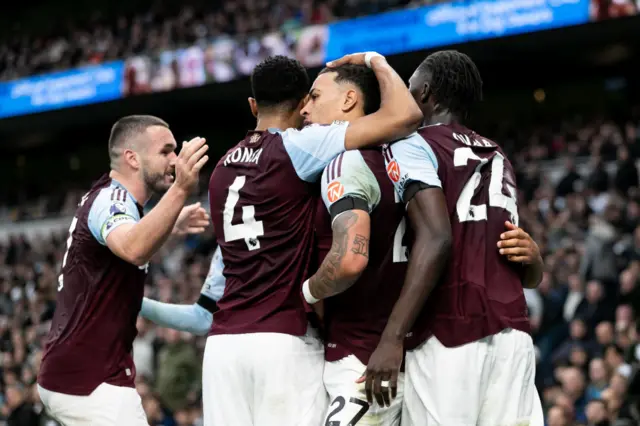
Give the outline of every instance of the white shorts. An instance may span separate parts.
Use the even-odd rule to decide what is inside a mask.
[[[446,348],[433,336],[417,349],[407,352],[404,403],[401,425],[487,426],[526,424],[532,426],[543,426],[543,420],[539,398],[535,385],[535,358],[533,342],[529,335],[518,330],[508,329],[495,335],[455,348]]]
[[[365,373],[366,367],[355,355],[351,355],[338,361],[325,363],[324,382],[331,402],[323,425],[376,426],[400,426],[400,417],[402,409],[404,374],[400,373],[398,380],[398,393],[390,407],[380,407],[375,400],[371,407],[367,402],[364,383],[360,384],[354,383]]]
[[[141,401],[140,397],[134,388],[114,386],[104,383],[96,388],[90,395],[86,396],[71,395],[50,391],[38,386],[40,398],[49,415],[60,423],[66,426],[149,426]]]
[[[310,332],[305,336],[300,337],[276,333],[262,333],[210,336],[207,340],[203,363],[203,405],[205,426],[321,426],[328,400],[322,379],[324,367],[324,348],[320,339]]]

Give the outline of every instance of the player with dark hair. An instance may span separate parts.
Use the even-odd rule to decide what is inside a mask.
[[[200,137],[184,143],[178,157],[174,151],[177,143],[164,120],[150,116],[129,116],[120,120],[113,126],[108,144],[112,171],[100,178],[82,199],[71,224],[59,279],[57,305],[45,348],[38,380],[40,396],[50,415],[64,425],[148,425],[141,401],[134,388],[135,370],[131,354],[149,261],[173,230],[189,231],[189,225],[196,225],[193,232],[200,232],[207,223],[205,212],[196,205],[183,209],[187,196],[197,186],[199,170],[207,161],[205,140]],[[143,218],[143,206],[153,193],[166,192],[158,204]]]
[[[404,207],[396,196],[393,185],[387,177],[381,149],[376,147],[340,154],[325,168],[321,180],[322,202],[318,203],[316,215],[316,235],[318,240],[319,270],[302,285],[305,298],[323,318],[325,333],[325,364],[323,380],[331,401],[324,424],[377,424],[388,426],[399,425],[402,403],[402,390],[389,407],[369,405],[364,394],[364,385],[356,383],[364,374],[370,356],[375,348],[400,291],[406,271],[407,259],[402,247],[402,238],[405,228]],[[308,122],[323,124],[336,120],[353,121],[368,114],[374,114],[380,107],[380,90],[373,71],[363,65],[346,64],[322,70],[310,90],[310,99],[301,112]]]
[[[409,135],[418,127],[422,115],[402,80],[379,54],[352,54],[346,61],[371,65],[379,83],[383,105],[376,113],[347,122],[337,122],[327,125],[311,125],[297,131],[303,121],[301,113],[309,88],[309,79],[300,62],[282,56],[270,57],[256,67],[251,78],[253,97],[249,99],[250,108],[257,120],[257,126],[219,161],[212,175],[209,188],[212,219],[224,262],[225,287],[216,312],[204,355],[203,390],[205,425],[281,426],[320,425],[326,408],[326,392],[323,385],[324,352],[322,343],[308,324],[307,313],[301,294],[301,285],[308,276],[313,261],[314,223],[317,190],[313,184],[331,160],[344,151],[376,145]]]
[[[514,172],[502,149],[494,142],[468,129],[464,124],[472,109],[482,98],[482,81],[476,66],[468,56],[456,51],[441,51],[428,56],[410,79],[410,90],[424,114],[424,127],[418,130],[420,137],[388,145],[384,152],[388,174],[404,202],[415,237],[410,253],[408,271],[402,291],[367,369],[367,383],[379,399],[383,382],[390,380],[392,387],[402,359],[403,341],[407,348],[404,403],[402,425],[452,425],[456,424],[507,425],[542,421],[539,400],[534,383],[535,359],[523,289],[537,286],[541,278],[543,265],[538,247],[528,234],[519,228]]]

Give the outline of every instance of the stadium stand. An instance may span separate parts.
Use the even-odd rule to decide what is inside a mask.
[[[19,19],[10,24],[12,31],[4,37],[5,41],[0,46],[0,82],[39,73],[114,60],[165,49],[183,47],[224,35],[243,35],[298,28],[308,25],[322,24],[335,20],[371,14],[406,5],[407,0],[379,0],[373,1],[351,0],[312,0],[298,1],[246,0],[242,1],[229,0],[222,2],[209,3],[193,1],[179,3],[158,1],[128,15],[109,16],[105,13],[93,11],[86,20],[54,22],[57,26],[26,33]],[[35,10],[29,13],[37,14],[42,12]]]

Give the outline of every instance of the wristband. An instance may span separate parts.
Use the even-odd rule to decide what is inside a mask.
[[[382,55],[376,52],[371,51],[366,53],[364,59],[365,65],[369,68],[371,68],[371,60],[375,57],[383,57]]]
[[[311,294],[309,286],[309,280],[306,280],[303,284],[302,288],[302,292],[304,297],[307,302],[308,303],[312,305],[316,303],[321,300],[316,298]]]

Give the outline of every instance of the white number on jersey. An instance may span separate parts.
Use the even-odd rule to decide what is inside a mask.
[[[393,262],[395,263],[408,262],[407,253],[407,247],[403,245],[403,240],[406,230],[406,217],[403,216],[396,230],[394,235],[393,250]],[[402,202],[399,196],[396,191],[394,191],[395,201],[397,204]]]
[[[62,267],[61,268],[62,270],[58,279],[59,284],[56,291],[61,291],[64,286],[64,282],[63,271],[66,264],[67,258],[73,239],[72,235],[76,227],[78,219],[75,216],[72,221],[68,232],[69,234],[67,241],[65,253],[63,257]],[[82,198],[79,204],[80,207],[84,205],[88,198],[88,192]]]
[[[69,233],[66,245],[66,249],[65,253],[63,257],[61,272],[58,279],[59,284],[56,291],[61,291],[64,286],[64,282],[63,271],[67,261],[67,257],[72,243],[73,239],[72,235],[76,227],[78,219],[74,217],[71,223],[68,233]]]
[[[232,223],[235,208],[240,198],[239,191],[244,185],[246,181],[246,176],[237,176],[230,187],[223,214],[224,236],[226,242],[244,239],[249,252],[260,248],[260,242],[257,237],[264,235],[263,221],[255,221],[255,206],[242,206],[242,219],[243,223],[234,225]]]
[[[454,167],[467,166],[468,160],[474,160],[480,162],[475,169],[474,173],[465,185],[460,195],[456,204],[456,208],[458,216],[460,222],[471,221],[480,221],[487,220],[487,204],[474,205],[470,203],[481,180],[481,173],[482,169],[487,163],[491,162],[491,176],[489,186],[489,206],[503,209],[508,211],[511,216],[511,222],[517,226],[519,222],[519,217],[517,208],[516,191],[514,187],[508,184],[506,185],[511,196],[505,196],[502,191],[504,176],[504,158],[498,151],[490,160],[486,158],[481,158],[474,153],[470,147],[462,147],[454,150]]]

